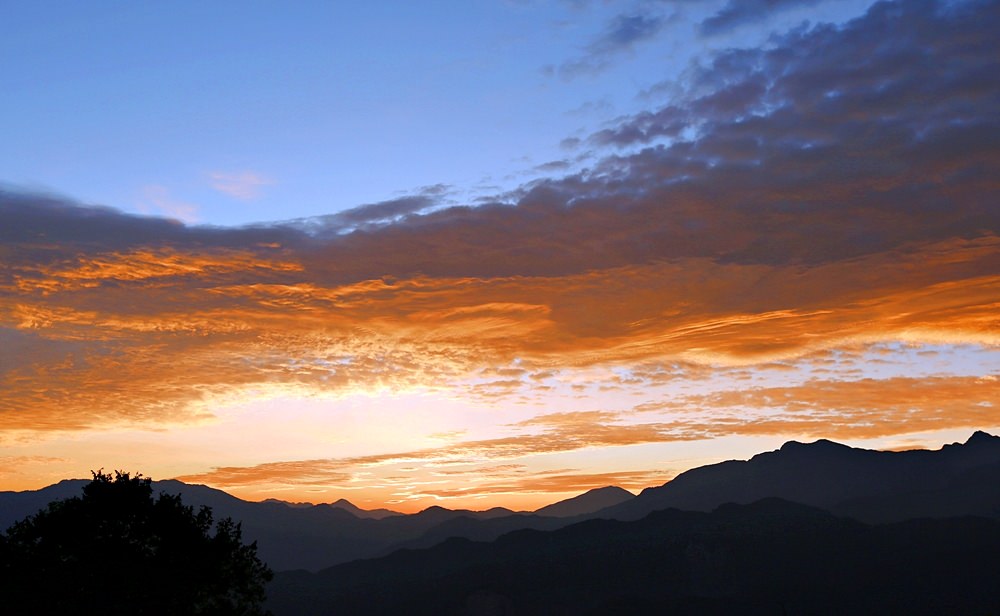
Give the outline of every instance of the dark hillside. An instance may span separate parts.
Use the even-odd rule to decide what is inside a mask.
[[[292,572],[278,575],[270,587],[269,606],[276,616],[318,614],[568,614],[651,613],[711,614],[986,613],[1000,605],[1000,521],[977,518],[922,520],[872,526],[785,501],[770,499],[747,505],[727,505],[709,513],[662,510],[638,521],[589,520],[552,532],[516,531],[488,544],[454,538],[428,550],[403,550],[384,558],[345,564],[314,574]]]

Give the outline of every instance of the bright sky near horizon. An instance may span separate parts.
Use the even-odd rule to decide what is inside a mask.
[[[427,506],[532,508],[606,484],[638,491],[696,465],[748,456],[791,439],[829,438],[865,447],[897,448],[963,441],[974,429],[1000,430],[1000,81],[1000,3],[992,1],[726,0],[519,1],[276,3],[19,2],[0,6],[0,450],[6,468],[0,489],[29,489],[111,467],[212,485],[246,498],[328,502],[344,497],[360,506],[413,511]]]

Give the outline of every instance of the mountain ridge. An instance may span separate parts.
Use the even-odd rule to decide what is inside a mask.
[[[606,486],[589,490],[580,495],[539,508],[533,512],[537,515],[559,517],[570,517],[589,514],[634,498],[634,494],[617,486]]]
[[[636,495],[610,485],[526,513],[499,507],[484,511],[452,510],[434,505],[414,514],[368,515],[345,500],[326,504],[293,504],[275,500],[249,502],[208,486],[165,480],[153,482],[154,490],[181,495],[187,505],[211,507],[216,518],[229,517],[242,522],[245,541],[257,541],[260,556],[276,570],[315,570],[358,559],[384,556],[402,548],[427,548],[454,537],[490,542],[512,531],[551,531],[589,519],[638,520],[655,511],[672,508],[708,512],[728,502],[745,504],[765,498],[778,497],[867,522],[893,522],[912,518],[975,515],[1000,518],[1000,437],[977,430],[965,443],[946,444],[939,449],[891,452],[860,449],[822,439],[813,443],[787,442],[777,450],[759,453],[748,460],[731,460],[692,469],[659,486],[648,487]],[[64,480],[38,491],[0,492],[0,524],[3,528],[38,511],[51,501],[78,495],[88,480]],[[623,500],[607,507],[597,507],[603,497]]]
[[[662,485],[646,488],[634,499],[597,512],[597,516],[634,521],[655,510],[672,507],[708,512],[724,502],[746,503],[773,496],[822,508],[870,522],[897,521],[912,517],[972,514],[1000,517],[1000,489],[974,495],[956,488],[983,474],[985,481],[995,476],[1000,486],[1000,437],[976,430],[964,443],[947,444],[936,450],[881,451],[856,448],[824,439],[809,443],[788,441],[777,450],[759,453],[744,461],[731,460],[687,470]],[[912,502],[915,494],[925,494],[924,504]]]

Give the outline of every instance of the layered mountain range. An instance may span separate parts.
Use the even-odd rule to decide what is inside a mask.
[[[581,615],[628,614],[991,614],[1000,603],[1000,519],[975,517],[922,518],[888,524],[869,524],[773,497],[745,505],[725,504],[708,513],[670,509],[656,511],[637,521],[590,519],[553,531],[519,530],[487,543],[453,538],[427,549],[397,551],[383,558],[344,563],[315,573],[292,571],[278,573],[269,588],[268,608],[277,616],[306,616],[328,614],[520,615],[525,614]]]
[[[638,496],[617,487],[606,487],[530,512],[516,512],[499,507],[485,511],[451,510],[435,506],[409,516],[385,510],[365,511],[346,501],[317,505],[278,501],[248,502],[209,487],[169,480],[154,482],[154,491],[182,495],[186,504],[211,507],[216,518],[229,517],[241,522],[245,540],[258,542],[259,555],[276,571],[306,570],[277,579],[274,588],[312,578],[308,572],[356,561],[389,556],[390,560],[415,549],[459,545],[456,541],[492,542],[512,532],[542,531],[549,534],[565,527],[635,523],[664,510],[703,512],[703,520],[716,520],[721,504],[750,505],[770,498],[806,506],[838,520],[850,518],[851,529],[922,518],[973,516],[1000,520],[1000,437],[976,431],[964,444],[945,445],[941,450],[877,451],[854,448],[824,440],[808,443],[789,442],[776,451],[759,454],[747,461],[730,461],[689,470],[661,486],[644,489]],[[37,491],[0,493],[0,527],[4,528],[44,507],[50,501],[78,495],[86,480],[67,480]]]
[[[948,445],[939,450],[871,451],[822,440],[811,443],[791,442],[745,461],[729,461],[693,469],[637,495],[611,485],[529,512],[451,510],[435,506],[409,516],[386,510],[365,511],[346,501],[317,505],[278,501],[248,502],[212,488],[167,480],[154,482],[154,491],[181,494],[186,504],[211,507],[216,516],[241,521],[245,540],[258,542],[259,554],[278,574],[270,589],[270,605],[275,614],[348,613],[418,613],[599,613],[668,607],[679,613],[760,612],[834,613],[875,606],[926,613],[943,596],[971,610],[990,605],[1000,581],[992,563],[1000,556],[1000,437],[977,431],[965,443]],[[37,491],[0,493],[0,526],[5,528],[54,500],[78,495],[86,480],[67,480]],[[845,590],[881,575],[885,580],[857,595],[863,603],[851,603]],[[890,588],[918,584],[926,594],[904,602]],[[834,606],[828,611],[814,609],[818,597]],[[945,593],[932,580],[951,580]]]

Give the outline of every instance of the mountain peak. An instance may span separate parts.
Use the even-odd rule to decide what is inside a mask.
[[[965,443],[967,445],[982,445],[986,444],[993,445],[1000,444],[1000,436],[993,435],[981,430],[976,430]]]
[[[569,517],[577,515],[588,514],[620,503],[635,498],[634,494],[622,488],[615,486],[607,486],[593,489],[575,497],[554,503],[536,510],[535,513],[539,515],[557,517]]]
[[[379,519],[401,515],[397,512],[382,508],[370,510],[361,508],[346,499],[342,498],[329,504],[330,507],[340,509],[349,513],[359,518],[368,519]]]
[[[802,451],[806,450],[817,451],[833,451],[851,449],[849,446],[826,439],[820,439],[810,443],[805,443],[793,440],[785,443],[781,446],[780,451]]]
[[[832,441],[829,439],[822,438],[809,443],[804,443],[800,441],[789,441],[780,447],[783,449],[795,449],[800,447],[821,448],[833,448],[846,447],[848,446]]]

